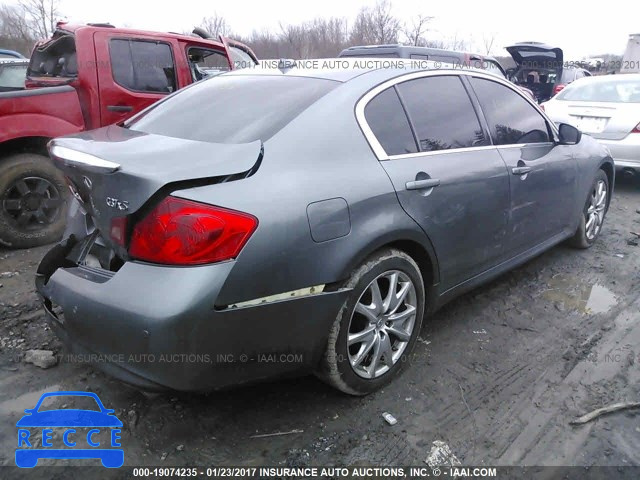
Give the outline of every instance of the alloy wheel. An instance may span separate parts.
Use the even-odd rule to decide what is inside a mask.
[[[412,336],[415,324],[417,309],[417,300],[416,289],[413,282],[407,274],[398,270],[392,270],[381,274],[370,283],[358,299],[351,317],[347,337],[347,349],[350,365],[358,376],[369,379],[377,378],[384,374],[400,360]]]
[[[585,228],[587,240],[593,240],[599,234],[604,220],[607,198],[607,184],[602,180],[598,180],[594,186],[590,199],[590,203],[588,208]]]

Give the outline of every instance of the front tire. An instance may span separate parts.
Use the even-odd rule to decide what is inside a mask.
[[[0,245],[16,248],[28,248],[54,242],[62,236],[65,225],[69,193],[63,175],[53,165],[50,159],[42,155],[31,153],[19,153],[6,158],[0,163]]]
[[[421,329],[425,305],[425,289],[419,267],[409,255],[397,249],[387,249],[376,253],[354,271],[344,286],[353,290],[340,310],[331,329],[325,354],[318,376],[333,387],[352,395],[365,395],[381,388],[399,375],[405,366],[414,347]]]
[[[600,235],[608,207],[610,192],[609,180],[606,174],[603,170],[598,170],[594,180],[588,197],[581,215],[579,225],[573,237],[570,239],[569,244],[575,248],[584,249],[591,247]]]

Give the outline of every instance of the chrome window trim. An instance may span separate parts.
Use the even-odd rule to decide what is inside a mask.
[[[436,155],[437,154],[460,153],[475,151],[478,151],[494,149],[497,147],[494,145],[482,145],[484,146],[458,148],[446,149],[413,153],[388,156],[380,161],[396,160],[419,157]]]
[[[404,82],[421,78],[437,76],[456,76],[465,75],[480,78],[498,83],[509,88],[535,108],[549,124],[555,138],[559,137],[557,127],[540,107],[521,91],[517,86],[505,79],[484,72],[465,70],[424,70],[401,75],[385,81],[366,92],[356,103],[355,112],[356,119],[369,145],[379,161],[392,160],[458,152],[463,152],[505,147],[509,148],[522,147],[528,145],[542,145],[537,144],[487,145],[489,146],[467,147],[393,155],[388,155],[372,131],[365,117],[365,109],[369,102],[384,90]],[[553,142],[544,142],[544,144],[553,144]]]

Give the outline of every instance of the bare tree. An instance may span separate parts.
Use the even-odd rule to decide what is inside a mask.
[[[495,40],[495,34],[491,33],[492,34],[483,34],[483,44],[485,52],[483,52],[487,55],[489,55],[490,54]]]
[[[60,15],[58,8],[59,0],[19,0],[18,5],[30,26],[33,35],[39,39],[45,39],[51,36],[55,29],[56,23],[59,19]]]
[[[389,0],[379,0],[373,8],[363,7],[358,14],[351,30],[350,39],[351,43],[370,44],[382,44],[397,43],[399,34],[401,29],[401,21],[391,13],[392,6]]]
[[[32,47],[36,40],[33,35],[31,27],[19,6],[2,5],[0,8],[0,44],[5,48],[18,51],[26,55],[28,55]]]
[[[225,18],[221,16],[214,12],[213,16],[203,17],[203,18],[199,26],[205,30],[211,35],[216,38],[220,35],[227,36],[231,36],[231,28]]]
[[[424,36],[428,29],[427,26],[429,21],[433,20],[433,17],[420,14],[412,20],[410,25],[406,24],[403,30],[404,34],[407,38],[407,42],[411,45],[416,46],[426,46],[427,41]]]

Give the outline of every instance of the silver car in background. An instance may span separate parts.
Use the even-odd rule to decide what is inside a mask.
[[[590,135],[609,148],[617,168],[633,173],[640,170],[640,74],[626,74],[584,78],[576,81],[542,106],[550,118],[556,122],[572,124],[584,133]]]

